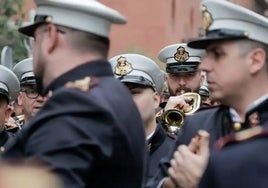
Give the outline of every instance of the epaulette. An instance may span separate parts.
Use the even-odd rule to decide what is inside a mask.
[[[240,142],[256,138],[261,137],[268,137],[268,129],[263,127],[264,126],[257,126],[252,128],[246,129],[244,130],[233,134],[227,135],[219,139],[216,143],[216,149],[219,150],[220,150],[226,146],[232,143]]]
[[[81,91],[86,92],[90,90],[90,88],[94,87],[94,86],[98,85],[99,81],[97,77],[92,77],[86,76],[88,77],[84,77],[83,79],[72,81],[67,82],[64,86],[66,88],[72,88],[77,89]]]

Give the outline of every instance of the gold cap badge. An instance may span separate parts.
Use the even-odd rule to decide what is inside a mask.
[[[117,65],[115,67],[114,73],[117,75],[121,76],[127,74],[133,70],[132,66],[131,65],[126,59],[125,57],[121,56],[120,56],[117,61]]]
[[[184,62],[188,60],[189,58],[189,54],[185,49],[185,48],[181,46],[177,48],[177,51],[174,55],[175,60],[179,62]]]
[[[213,19],[210,12],[208,11],[206,6],[202,6],[202,28],[207,32],[209,28],[213,21]]]

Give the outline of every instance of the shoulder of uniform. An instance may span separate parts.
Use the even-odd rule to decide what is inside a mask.
[[[77,89],[84,92],[87,92],[92,88],[97,85],[98,85],[99,81],[100,80],[96,77],[92,77],[86,76],[88,77],[85,77],[81,79],[73,81],[70,81],[65,84],[64,87],[67,88]]]
[[[216,143],[216,147],[219,151],[220,150],[226,146],[232,143],[236,143],[241,142],[252,139],[260,137],[268,137],[268,129],[261,126],[255,126],[257,127],[250,128],[233,134],[225,136],[219,139]]]

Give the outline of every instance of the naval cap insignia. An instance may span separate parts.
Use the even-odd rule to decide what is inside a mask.
[[[117,60],[117,66],[116,64],[114,72],[115,74],[120,76],[125,75],[132,71],[132,65],[128,62],[126,58],[122,56],[120,56]]]
[[[177,48],[177,51],[174,55],[175,60],[179,62],[184,62],[188,60],[189,58],[189,54],[185,49],[185,48],[181,46]]]
[[[210,12],[208,11],[206,6],[202,6],[202,28],[207,32],[209,28],[213,21],[213,19]]]

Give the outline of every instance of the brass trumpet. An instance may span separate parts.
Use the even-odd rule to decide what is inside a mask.
[[[167,110],[162,113],[161,118],[165,125],[167,129],[167,131],[171,133],[172,134],[177,134],[178,131],[182,126],[184,122],[185,116],[191,115],[199,109],[201,102],[201,97],[198,93],[188,92],[181,95],[179,96],[183,96],[191,98],[191,100],[189,103],[189,109],[186,110],[188,111],[183,111],[178,107],[180,106],[175,106],[174,108]]]

